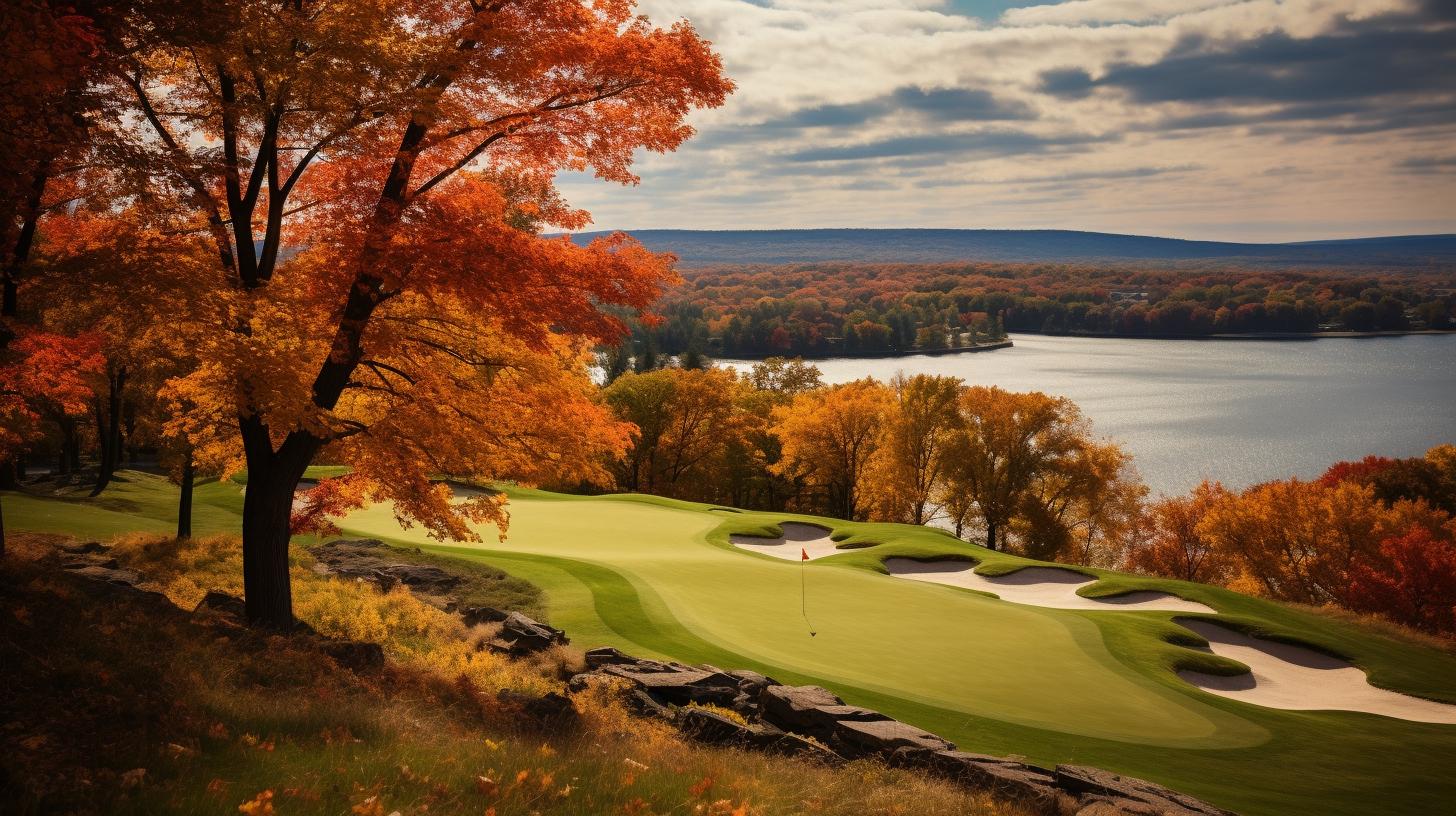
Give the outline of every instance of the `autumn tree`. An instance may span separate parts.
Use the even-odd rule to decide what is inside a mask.
[[[0,460],[22,453],[39,432],[46,418],[67,417],[74,418],[84,414],[93,398],[95,379],[105,365],[100,350],[101,338],[93,333],[69,336],[27,329],[6,344],[0,359]],[[4,524],[0,516],[0,555],[4,555]]]
[[[1197,529],[1216,549],[1232,558],[1240,574],[1232,586],[1273,598],[1311,604],[1333,603],[1348,606],[1352,569],[1377,557],[1381,541],[1404,528],[1402,514],[1377,502],[1371,487],[1348,482],[1327,486],[1295,479],[1257,485],[1241,494],[1226,496],[1212,505]]]
[[[920,374],[909,377],[899,374],[889,383],[895,395],[895,404],[884,429],[882,452],[873,473],[873,494],[879,518],[918,524],[929,523],[934,512],[933,500],[937,489],[944,479],[948,462],[947,455],[960,418],[956,407],[961,383],[958,378]]]
[[[278,628],[292,625],[287,548],[295,487],[320,450],[351,466],[349,495],[393,502],[402,519],[420,522],[436,537],[474,538],[467,522],[507,522],[499,502],[483,499],[454,504],[432,475],[487,477],[603,476],[596,461],[626,444],[626,433],[596,401],[586,374],[590,344],[615,342],[625,328],[604,306],[641,312],[670,278],[668,264],[619,236],[584,245],[539,236],[544,225],[578,229],[588,217],[559,201],[550,181],[556,170],[589,168],[605,180],[629,183],[635,150],[671,151],[692,134],[683,119],[692,108],[720,105],[729,89],[717,57],[686,22],[662,30],[633,15],[631,3],[587,4],[565,0],[379,2],[344,6],[306,1],[293,4],[227,3],[233,21],[225,37],[184,47],[148,46],[115,72],[112,90],[130,109],[108,132],[125,167],[147,167],[146,197],[206,240],[225,281],[210,294],[227,311],[197,371],[173,385],[186,402],[231,411],[249,476],[243,512],[244,579],[249,620]]]
[[[960,420],[948,451],[947,488],[974,502],[976,517],[985,528],[985,546],[995,550],[1003,542],[1007,528],[1025,507],[1038,479],[1070,468],[1078,453],[1090,436],[1089,424],[1071,400],[1051,397],[1040,392],[1018,393],[991,386],[971,386],[961,390],[958,407]]]
[[[1213,542],[1201,532],[1200,526],[1212,507],[1230,495],[1220,483],[1204,481],[1185,496],[1164,497],[1147,506],[1141,520],[1137,546],[1128,552],[1126,564],[1133,570],[1189,581],[1208,583],[1222,583],[1229,575],[1230,560],[1228,555],[1215,547]]]
[[[811,363],[807,363],[800,358],[770,357],[752,365],[746,376],[747,381],[754,389],[771,393],[787,399],[797,395],[823,386],[820,369]]]
[[[1380,543],[1378,557],[1356,564],[1352,572],[1348,603],[1353,609],[1380,614],[1405,625],[1440,634],[1456,635],[1456,533],[1454,529],[1441,538],[1422,526],[1413,526],[1402,534],[1389,537]]]
[[[1133,467],[1131,455],[1113,442],[1100,442],[1085,437],[1075,442],[1073,452],[1055,467],[1044,470],[1035,479],[1013,524],[1023,554],[1033,558],[1107,567],[1115,566],[1122,558],[1122,551],[1132,538],[1147,490]]]
[[[718,483],[729,447],[738,440],[741,425],[737,404],[741,385],[732,371],[721,369],[671,369],[623,374],[604,390],[604,399],[620,419],[636,425],[631,445],[617,468],[617,483],[623,489],[707,501],[715,499],[712,488]]]
[[[848,519],[860,519],[867,508],[865,492],[870,488],[868,477],[881,446],[882,429],[894,410],[894,394],[888,387],[873,380],[866,379],[800,394],[790,403],[774,410],[772,431],[782,443],[782,459],[772,467],[775,473],[800,482],[814,493],[823,496],[823,508],[832,515]]]

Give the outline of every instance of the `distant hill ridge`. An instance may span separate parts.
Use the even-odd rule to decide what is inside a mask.
[[[674,251],[684,265],[801,263],[827,261],[912,262],[1002,261],[1011,262],[1069,262],[1090,261],[1187,262],[1210,261],[1264,265],[1399,267],[1443,266],[1456,263],[1456,234],[1395,236],[1285,243],[1232,243],[1066,230],[892,229],[695,230],[651,229],[627,231],[653,251]],[[577,233],[575,240],[586,241],[604,232]]]

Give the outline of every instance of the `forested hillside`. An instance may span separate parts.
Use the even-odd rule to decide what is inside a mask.
[[[1065,230],[888,229],[707,230],[630,230],[632,236],[654,251],[674,252],[685,265],[842,261],[931,263],[959,261],[1072,262],[1099,260],[1184,261],[1214,260],[1251,265],[1380,266],[1410,268],[1456,263],[1456,235],[1399,236],[1273,244],[1217,242]],[[576,237],[585,242],[606,233],[583,233]]]
[[[1423,270],[1395,274],[1341,270],[1264,269],[1228,266],[1198,269],[1116,264],[903,263],[887,264],[825,262],[812,264],[714,266],[684,269],[684,284],[668,291],[662,302],[663,324],[649,331],[638,330],[638,344],[669,355],[694,349],[729,356],[856,354],[942,348],[948,343],[993,339],[1005,331],[1137,336],[1204,336],[1216,334],[1398,331],[1451,328],[1456,297],[1456,271]]]

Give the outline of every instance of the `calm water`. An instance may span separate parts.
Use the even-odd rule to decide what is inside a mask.
[[[1153,491],[1182,492],[1206,477],[1237,487],[1275,478],[1316,476],[1332,462],[1372,454],[1410,457],[1442,442],[1456,442],[1456,334],[1305,341],[1185,341],[1079,338],[1014,335],[1014,348],[985,353],[879,359],[837,359],[816,361],[827,382],[836,383],[871,376],[884,380],[898,372],[952,375],[974,384],[997,385],[1010,390],[1037,390],[1072,398],[1093,421],[1096,432],[1124,443]]]

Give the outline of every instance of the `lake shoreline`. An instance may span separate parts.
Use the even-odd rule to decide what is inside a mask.
[[[722,359],[726,360],[755,362],[777,357],[807,360],[878,359],[919,356],[942,356],[966,353],[988,352],[1013,347],[1013,341],[1009,338],[1003,341],[966,346],[941,349],[924,349],[869,351],[863,351],[852,354],[835,354],[811,355],[786,353],[766,355],[736,354]]]
[[[1362,332],[1348,331],[1302,332],[1219,333],[1204,335],[1172,334],[1133,334],[1077,332],[1055,333],[1027,331],[1017,331],[1012,333],[1048,337],[1064,337],[1094,339],[1139,340],[1220,341],[1305,341],[1325,339],[1368,339],[1409,336],[1436,335],[1456,335],[1456,329],[1412,329]]]

